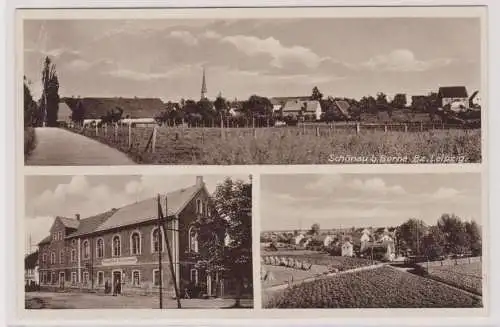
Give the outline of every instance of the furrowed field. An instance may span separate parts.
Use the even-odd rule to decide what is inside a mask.
[[[414,159],[418,156],[423,160],[429,159],[433,156],[463,157],[464,162],[481,162],[481,130],[452,129],[404,132],[399,128],[386,131],[377,129],[367,129],[360,132],[340,128],[334,129],[323,126],[323,128],[312,127],[306,128],[297,127],[281,128],[227,128],[222,130],[217,128],[186,128],[158,127],[156,137],[152,138],[153,127],[133,127],[129,138],[129,131],[127,127],[113,128],[88,128],[78,132],[107,144],[129,154],[136,162],[150,164],[275,164],[394,163],[415,163]],[[343,156],[365,157],[377,161],[354,162],[343,160],[337,161]],[[154,151],[150,148],[154,142]]]
[[[460,288],[476,294],[482,294],[482,271],[481,262],[473,262],[475,263],[443,266],[431,267],[427,270],[429,277]]]
[[[263,304],[267,308],[449,308],[482,307],[482,302],[480,298],[430,279],[425,278],[389,267],[383,267],[375,269],[350,273],[324,278],[294,286],[282,292],[277,292],[265,300]]]

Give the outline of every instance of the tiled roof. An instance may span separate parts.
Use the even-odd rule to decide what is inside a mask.
[[[282,109],[283,111],[284,112],[299,111],[303,108],[304,108],[306,112],[315,112],[318,107],[320,107],[320,105],[319,101],[313,100],[309,101],[305,101],[294,99],[296,100],[290,100],[286,102]]]
[[[59,219],[65,227],[74,229],[78,229],[80,223],[81,222],[76,219],[63,217],[57,217],[57,219]]]
[[[93,232],[103,223],[116,212],[116,208],[115,210],[111,210],[97,215],[80,220],[79,228],[75,232],[70,234],[67,238],[71,238],[74,237],[88,234]]]
[[[49,234],[48,236],[41,240],[38,244],[38,245],[47,244],[45,243],[50,243],[51,240],[51,236]]]
[[[57,118],[59,121],[63,121],[70,120],[72,115],[72,111],[70,107],[68,106],[66,102],[59,102],[57,116],[59,117]]]
[[[117,210],[94,231],[102,231],[115,228],[147,221],[157,218],[158,214],[157,198],[151,198],[132,204],[128,205]],[[166,194],[168,202],[168,216],[175,215],[180,213],[197,192],[201,190],[201,187],[196,185],[183,189],[174,191]]]
[[[343,100],[336,100],[335,103],[337,107],[344,116],[349,116],[349,111],[350,105],[347,101]]]
[[[123,98],[119,97],[111,98],[92,98],[91,97],[78,99],[74,98],[64,98],[63,101],[67,103],[69,107],[73,109],[76,108],[78,101],[81,101],[85,111],[85,119],[98,119],[105,115],[110,111],[119,108],[123,110],[122,118],[129,116],[132,118],[153,118],[167,107],[160,98]]]

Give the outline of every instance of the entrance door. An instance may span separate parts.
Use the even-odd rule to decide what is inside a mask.
[[[64,286],[65,278],[65,274],[64,272],[60,272],[59,275],[59,284],[62,289]]]
[[[117,294],[121,294],[121,285],[122,279],[121,281],[122,276],[121,275],[121,271],[113,271],[112,276],[112,286]]]

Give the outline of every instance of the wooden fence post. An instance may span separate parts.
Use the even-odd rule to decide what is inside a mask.
[[[155,125],[153,130],[152,145],[152,153],[155,153],[156,142],[157,132],[157,126]]]
[[[128,129],[128,145],[130,149],[132,145],[132,130],[131,125],[129,122]]]
[[[384,133],[387,133],[388,132],[388,128],[386,123],[384,126]]]
[[[406,124],[405,123],[404,128],[405,133],[409,132],[408,131],[408,125]]]
[[[114,131],[114,140],[116,143],[118,136],[118,124],[115,124]]]
[[[253,137],[256,138],[257,138],[257,132],[255,131],[257,131],[254,127],[253,129]]]
[[[306,132],[306,127],[304,122],[302,123],[303,129],[303,133],[305,136]]]
[[[319,137],[320,137],[320,130],[318,126],[316,128],[316,136]]]
[[[105,124],[104,127],[104,136],[107,137],[107,124]]]
[[[360,123],[358,123],[360,122],[356,123],[356,133],[359,134],[360,132]]]
[[[95,131],[97,137],[99,134],[98,130],[98,126],[97,122],[95,126]]]

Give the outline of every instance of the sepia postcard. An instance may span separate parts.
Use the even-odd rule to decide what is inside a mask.
[[[94,10],[19,11],[19,77],[24,84],[24,162],[29,166],[80,165],[225,165],[346,164],[424,164],[479,163],[483,160],[482,145],[486,103],[485,62],[485,9],[480,7],[434,8],[307,8],[152,10]]]
[[[261,175],[261,233],[260,237],[262,301],[264,308],[482,308],[483,280],[486,270],[483,265],[482,246],[481,175],[476,173],[434,174],[387,174]]]
[[[253,308],[252,225],[252,185],[249,176],[191,176],[187,175],[165,176],[126,176],[120,175],[98,176],[75,175],[51,176],[26,176],[26,215],[24,222],[27,242],[25,252],[25,309],[111,309],[115,308],[142,309],[193,308],[204,309]]]

